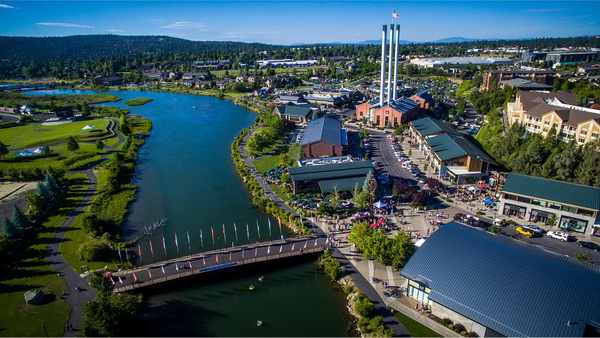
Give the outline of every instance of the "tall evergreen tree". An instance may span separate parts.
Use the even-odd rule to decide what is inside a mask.
[[[15,226],[13,222],[9,219],[5,217],[3,221],[3,232],[11,238],[14,239],[20,239],[23,237],[24,233],[23,229]]]
[[[55,178],[48,172],[46,172],[44,181],[46,186],[47,186],[52,195],[56,198],[61,192],[61,188],[58,184]]]
[[[9,152],[8,148],[1,140],[0,142],[0,155],[4,160],[5,154],[6,156]]]
[[[77,141],[71,136],[69,136],[67,144],[67,147],[69,151],[73,152],[77,151],[80,147]]]
[[[18,228],[24,229],[30,225],[30,220],[28,216],[24,214],[17,204],[13,204],[13,210],[12,223],[13,223],[15,227],[20,227]]]

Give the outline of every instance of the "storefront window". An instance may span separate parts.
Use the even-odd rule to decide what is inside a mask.
[[[548,209],[549,208],[554,208],[552,209],[560,210],[561,206],[560,204],[557,204],[549,202],[547,204]]]
[[[593,217],[594,212],[590,210],[582,209],[577,209],[577,214],[586,216]]]
[[[429,294],[431,291],[430,289],[414,281],[409,281],[407,292],[408,297],[416,301],[421,305],[430,308],[431,302],[429,299]]]
[[[586,221],[570,217],[563,216],[561,219],[559,226],[564,229],[568,230],[569,231],[573,231],[583,233],[585,232],[587,226],[587,222]]]
[[[562,210],[567,212],[574,213],[576,212],[576,208],[567,206],[563,206],[562,209]]]
[[[504,197],[505,199],[512,200],[516,200],[516,196],[515,195],[507,194],[505,192]]]

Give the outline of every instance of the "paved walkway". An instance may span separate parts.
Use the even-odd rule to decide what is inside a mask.
[[[359,270],[353,268],[345,254],[340,249],[333,249],[331,254],[335,257],[346,267],[348,276],[350,276],[364,294],[373,302],[376,309],[377,315],[381,315],[386,326],[394,330],[396,336],[409,336],[408,331],[402,326],[385,305],[385,303],[377,291],[371,286],[367,280],[367,276],[363,275]],[[240,149],[243,159],[250,169],[254,170],[255,176],[267,195],[282,209],[295,215],[299,218],[299,215],[293,209],[283,202],[258,173],[252,164],[252,160],[247,155],[245,151],[245,145],[252,132],[258,128],[254,128],[244,139],[240,144]],[[318,222],[314,223],[309,219],[304,218],[305,221],[315,228],[317,235],[326,234],[329,232],[323,231],[326,227]]]
[[[72,309],[67,325],[74,330],[65,330],[64,336],[69,337],[77,336],[81,329],[81,324],[84,307],[86,303],[94,300],[96,293],[94,289],[87,285],[87,275],[81,275],[70,266],[63,258],[60,251],[60,245],[64,239],[65,235],[77,217],[82,213],[89,203],[96,191],[97,185],[97,179],[93,171],[93,167],[83,170],[68,172],[86,175],[89,181],[88,189],[81,201],[62,225],[51,240],[46,251],[46,259],[58,272],[65,280],[68,286],[68,290],[64,295],[66,304]],[[106,148],[106,152],[99,161],[105,160],[124,139],[124,138],[118,130],[118,121],[115,121],[115,132],[119,142],[114,146]],[[77,291],[78,288],[83,291]]]

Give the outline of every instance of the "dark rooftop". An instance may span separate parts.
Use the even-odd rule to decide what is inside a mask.
[[[315,142],[322,141],[337,145],[346,145],[343,139],[344,134],[342,130],[340,121],[329,117],[320,117],[309,122],[301,140],[301,145],[306,145]]]
[[[588,186],[543,178],[513,173],[508,173],[503,191],[506,192],[557,202],[574,206],[582,207],[594,210],[600,210],[600,189],[595,187]]]
[[[402,270],[401,275],[413,280],[419,280],[431,289],[430,299],[506,336],[513,337],[564,337],[583,336],[587,323],[600,323],[600,293],[596,292],[600,281],[600,267],[501,235],[492,234],[482,229],[453,222],[444,225],[430,236],[416,252]]]

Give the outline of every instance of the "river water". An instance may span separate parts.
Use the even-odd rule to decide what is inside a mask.
[[[131,91],[108,91],[103,93],[116,95],[124,100],[103,105],[130,109],[131,113],[150,119],[153,125],[151,135],[141,149],[133,181],[139,188],[136,200],[131,206],[123,231],[124,241],[141,235],[143,227],[167,217],[166,225],[139,241],[143,263],[164,259],[231,245],[235,241],[241,244],[278,238],[290,233],[251,205],[251,198],[236,172],[231,159],[230,144],[242,129],[252,124],[257,114],[225,100],[209,97],[167,93]],[[349,334],[344,297],[317,268],[313,259],[272,264],[225,272],[208,277],[198,278],[147,293],[145,299],[146,306],[131,335],[180,336],[344,336]],[[29,92],[27,94],[91,94],[95,91],[52,90]],[[122,102],[135,98],[151,98],[155,100],[142,106],[130,107]],[[256,320],[262,320],[264,325],[257,327]],[[265,276],[265,281],[259,282],[259,276]],[[252,284],[256,286],[251,292],[248,287]]]

